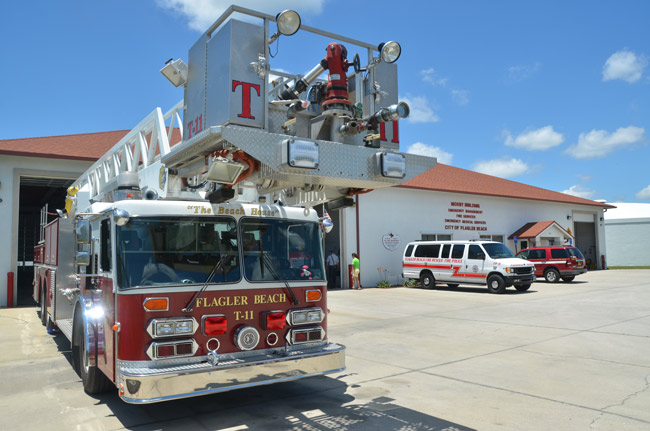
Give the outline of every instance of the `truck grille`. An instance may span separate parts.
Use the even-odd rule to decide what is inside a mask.
[[[518,275],[528,275],[533,273],[533,267],[519,267],[515,268],[512,269],[514,269],[514,273]]]

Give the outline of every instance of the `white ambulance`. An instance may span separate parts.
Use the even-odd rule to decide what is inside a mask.
[[[461,284],[470,284],[487,285],[489,292],[494,293],[503,293],[507,287],[513,286],[519,291],[526,291],[536,279],[534,273],[534,264],[528,261],[516,257],[503,243],[490,241],[465,240],[467,241],[420,241],[409,243],[405,249],[402,261],[402,278],[419,280],[424,288],[433,288],[438,283],[444,283],[451,287],[456,287]]]

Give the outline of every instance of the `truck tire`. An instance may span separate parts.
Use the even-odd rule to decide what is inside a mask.
[[[44,287],[41,289],[40,302],[40,316],[42,325],[46,327],[48,319],[47,316],[47,303],[46,290]]]
[[[556,269],[552,268],[550,268],[545,271],[544,275],[545,279],[548,283],[556,283],[559,281],[560,277],[559,273]]]
[[[82,381],[84,389],[88,394],[98,394],[108,391],[113,385],[111,381],[102,373],[97,366],[90,366],[88,359],[88,355],[84,341],[86,328],[85,329],[81,318],[76,316],[74,326],[74,333],[72,347],[73,360],[76,369]]]
[[[531,284],[529,283],[527,284],[526,284],[515,286],[516,290],[521,292],[526,291],[530,288]]]
[[[420,276],[420,281],[423,287],[427,289],[430,289],[435,287],[435,279],[431,272],[429,271],[423,271]]]
[[[563,281],[569,283],[567,282],[572,282],[575,278],[575,276],[571,275],[573,276],[566,276],[562,277],[562,279]]]
[[[504,279],[499,274],[493,274],[488,277],[487,282],[487,286],[490,293],[501,294],[505,291],[506,287]]]
[[[47,290],[48,292],[47,286],[44,286],[42,290],[41,297],[41,320],[42,324],[46,327],[47,333],[51,335],[56,333],[57,328],[53,323],[49,316],[47,312]]]

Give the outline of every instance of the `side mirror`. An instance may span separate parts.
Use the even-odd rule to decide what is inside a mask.
[[[78,220],[76,226],[75,230],[76,236],[76,242],[79,244],[90,244],[90,225],[88,220]]]

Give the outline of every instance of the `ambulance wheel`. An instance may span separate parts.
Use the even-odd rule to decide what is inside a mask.
[[[500,275],[494,274],[489,276],[487,280],[487,286],[490,293],[500,294],[504,292],[506,288],[504,279]]]
[[[515,287],[517,291],[522,291],[520,292],[526,291],[530,288],[531,284],[530,283],[528,284],[521,285],[515,286]]]
[[[564,282],[572,282],[574,280],[575,276],[566,276],[562,277],[562,279]]]
[[[556,283],[558,282],[560,277],[558,271],[552,268],[546,270],[544,274],[545,280],[549,283]]]
[[[430,289],[435,287],[435,279],[431,272],[427,271],[423,271],[425,272],[422,272],[420,277],[420,281],[423,287],[427,289]]]
[[[91,366],[89,363],[89,355],[84,341],[86,335],[84,326],[80,316],[76,316],[74,333],[72,347],[72,351],[75,368],[78,372],[83,384],[84,390],[90,394],[97,394],[108,391],[112,386],[112,382],[101,372],[97,366]]]

